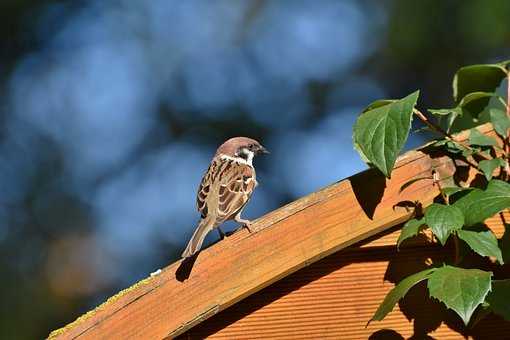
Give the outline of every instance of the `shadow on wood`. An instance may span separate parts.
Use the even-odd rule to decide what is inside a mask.
[[[380,171],[376,169],[371,169],[355,175],[348,179],[351,183],[352,189],[359,204],[369,219],[373,219],[374,213],[377,206],[381,201],[386,187],[386,179]]]
[[[383,322],[372,322],[366,330],[364,325],[374,312],[388,290],[389,285],[382,281],[397,283],[406,277],[432,265],[440,265],[452,258],[453,250],[452,244],[442,247],[424,238],[419,242],[398,251],[394,245],[379,246],[378,238],[374,237],[322,259],[267,287],[197,325],[181,335],[176,339],[222,339],[226,338],[247,339],[254,337],[272,338],[284,336],[289,338],[298,337],[321,338],[321,334],[335,335],[340,338],[357,339],[439,339],[456,334],[470,336],[475,340],[498,339],[510,331],[510,324],[492,316],[483,320],[473,328],[466,328],[456,314],[437,301],[429,298],[425,281],[412,288]],[[377,236],[398,234],[398,227]],[[486,270],[493,270],[489,262],[484,262]],[[367,309],[367,301],[374,301],[373,305]]]
[[[112,297],[102,305],[62,329],[52,332],[51,339],[145,338],[158,339],[176,337],[184,333],[190,336],[201,333],[215,338],[292,337],[323,338],[328,335],[350,339],[365,339],[383,329],[396,332],[406,338],[425,334],[438,325],[435,316],[407,313],[417,321],[412,323],[398,307],[382,322],[365,325],[393,284],[384,281],[384,277],[397,283],[407,271],[405,261],[424,264],[426,253],[433,259],[442,256],[435,247],[425,247],[412,240],[405,241],[405,247],[412,245],[416,248],[395,253],[395,244],[399,233],[385,233],[411,218],[413,212],[407,208],[398,208],[399,202],[414,202],[419,200],[426,208],[439,193],[437,186],[432,186],[432,172],[439,174],[441,183],[453,185],[453,179],[456,169],[451,157],[436,156],[418,151],[411,151],[399,157],[391,179],[386,179],[375,170],[370,170],[334,184],[286,205],[253,221],[254,233],[242,230],[202,251],[199,256],[185,261],[181,260],[164,268],[160,274],[141,281]],[[458,335],[443,323],[434,332],[433,337]],[[500,334],[510,334],[510,329],[500,325],[487,333],[495,338]],[[426,178],[401,191],[403,184],[420,177]],[[490,124],[479,128],[487,135],[495,135]],[[467,180],[473,179],[476,175],[474,171],[467,173]],[[405,311],[408,302],[404,300],[401,305]],[[467,132],[456,137],[465,140]]]
[[[182,260],[179,266],[176,270],[175,275],[176,281],[177,279],[180,283],[188,279],[190,275],[193,268],[193,266],[197,258],[200,253],[200,251],[199,251],[192,256],[191,256]]]

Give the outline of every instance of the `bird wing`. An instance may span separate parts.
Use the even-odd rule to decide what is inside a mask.
[[[202,218],[204,218],[208,215],[208,211],[207,198],[211,190],[213,184],[211,180],[215,177],[214,175],[217,171],[218,166],[217,162],[214,160],[210,163],[209,167],[203,177],[198,190],[197,197],[197,208],[200,213]]]
[[[223,221],[234,218],[234,217],[246,204],[250,198],[256,185],[255,174],[255,170],[249,165],[234,162],[228,177],[223,179],[219,189],[219,203],[218,207],[219,217]]]
[[[197,206],[204,219],[209,213],[213,213],[212,209],[216,210],[216,221],[219,223],[233,218],[244,206],[249,200],[256,185],[255,171],[252,166],[228,158],[216,157],[211,164],[203,178],[198,191],[197,200]]]

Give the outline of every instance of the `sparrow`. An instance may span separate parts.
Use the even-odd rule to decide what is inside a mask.
[[[217,229],[222,240],[226,234],[219,228],[222,223],[232,219],[241,224],[251,232],[250,221],[241,218],[241,212],[249,200],[257,184],[256,174],[253,164],[253,160],[256,155],[270,153],[258,141],[245,137],[235,137],[224,142],[217,150],[200,184],[197,195],[197,209],[201,215],[201,219],[196,228],[190,241],[182,254],[183,258],[190,257],[199,251],[206,236],[212,229]]]

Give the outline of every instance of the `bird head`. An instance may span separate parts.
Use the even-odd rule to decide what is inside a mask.
[[[265,154],[269,153],[267,149],[261,145],[258,141],[247,137],[235,137],[228,140],[221,145],[218,149],[216,155],[225,155],[231,157],[238,158],[242,159],[250,164],[255,156],[261,154]]]

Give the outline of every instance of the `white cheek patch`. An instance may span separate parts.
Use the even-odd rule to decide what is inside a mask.
[[[237,162],[241,164],[245,164],[250,166],[254,166],[252,164],[253,157],[253,153],[252,152],[252,156],[248,155],[247,159],[245,159],[241,157],[233,157],[225,155],[223,155],[219,156],[223,159],[227,160],[231,160]]]
[[[247,158],[246,162],[250,165],[252,165],[252,163],[254,156],[254,152],[248,150],[247,153]]]

